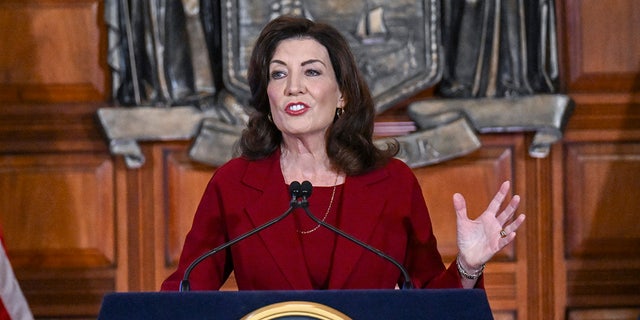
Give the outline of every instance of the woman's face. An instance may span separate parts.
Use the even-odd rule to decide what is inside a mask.
[[[269,81],[267,90],[273,122],[285,136],[301,137],[318,135],[322,138],[334,119],[336,108],[343,107],[342,97],[329,56],[327,49],[313,38],[294,38],[281,41],[277,46],[269,65]]]

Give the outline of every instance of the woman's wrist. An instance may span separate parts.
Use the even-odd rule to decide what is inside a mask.
[[[464,267],[462,262],[461,261],[460,254],[458,254],[456,258],[456,265],[460,275],[467,279],[473,280],[477,280],[483,273],[485,266],[484,262],[479,268],[473,269],[472,269],[468,267]]]

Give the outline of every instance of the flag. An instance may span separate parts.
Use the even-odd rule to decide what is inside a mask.
[[[5,250],[4,241],[2,234],[2,230],[0,228],[0,320],[14,320],[33,319],[33,316],[30,310],[27,302],[20,288]]]

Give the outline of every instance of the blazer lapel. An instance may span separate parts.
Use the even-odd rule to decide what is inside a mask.
[[[244,183],[263,192],[257,200],[247,206],[246,213],[253,224],[254,228],[260,226],[285,212],[289,206],[290,198],[287,191],[283,192],[286,187],[281,171],[279,161],[279,152],[275,152],[272,156],[263,161],[251,162],[243,179]],[[312,289],[301,246],[291,245],[299,242],[296,232],[292,211],[286,218],[263,230],[257,234],[260,238],[292,288],[299,289]]]
[[[384,183],[376,183],[389,177],[386,170],[377,170],[371,173],[360,176],[347,177],[343,191],[340,220],[337,227],[365,243],[371,243],[371,237],[387,200],[383,195],[387,193],[380,189],[385,187]],[[330,279],[330,288],[343,288],[346,284],[349,277],[354,271],[354,267],[363,254],[374,254],[343,237],[338,237],[334,258],[334,265]]]

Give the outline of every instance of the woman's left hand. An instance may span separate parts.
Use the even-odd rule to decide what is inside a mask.
[[[485,211],[477,219],[473,220],[468,218],[465,199],[461,194],[457,193],[453,196],[454,207],[457,214],[457,240],[461,262],[465,266],[471,270],[477,270],[494,256],[499,251],[514,240],[516,236],[516,231],[525,219],[525,214],[520,214],[514,221],[512,219],[521,199],[517,194],[513,196],[504,210],[500,211],[502,204],[508,195],[510,188],[510,182],[505,180]]]

